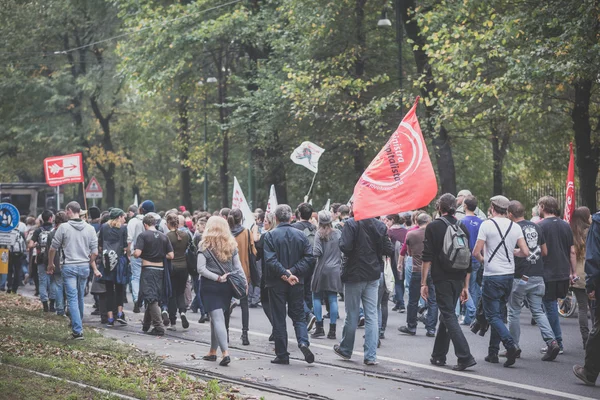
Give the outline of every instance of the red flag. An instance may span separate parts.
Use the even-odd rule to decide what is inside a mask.
[[[44,161],[44,166],[46,181],[49,186],[58,186],[63,184],[84,182],[82,163],[82,153],[76,153],[74,154],[46,158]]]
[[[380,152],[365,171],[357,183],[354,190],[354,219],[358,220],[412,210],[428,205],[436,197],[438,185],[416,114],[416,109],[419,99],[417,98],[414,105],[406,115],[397,129]]]
[[[571,141],[570,146],[570,158],[568,168],[568,172],[566,184],[566,195],[564,213],[564,220],[569,223],[571,219],[574,209],[575,205],[574,190],[575,192],[574,183],[575,174],[574,167],[574,161],[573,146]]]

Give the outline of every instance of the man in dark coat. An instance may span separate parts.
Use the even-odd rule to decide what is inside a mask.
[[[309,347],[307,324],[304,311],[304,289],[305,279],[314,264],[312,247],[303,232],[290,226],[292,214],[291,208],[286,204],[277,206],[275,213],[277,228],[267,233],[264,240],[264,256],[266,265],[265,274],[265,285],[268,290],[271,310],[276,356],[271,362],[277,364],[289,364],[289,354],[287,350],[286,307],[287,303],[287,312],[293,322],[298,345],[308,363],[314,362],[314,356]]]

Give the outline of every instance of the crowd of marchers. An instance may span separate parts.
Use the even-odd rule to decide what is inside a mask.
[[[67,316],[72,340],[83,340],[84,295],[94,296],[94,312],[108,328],[131,323],[123,310],[130,292],[134,313],[144,312],[142,331],[160,337],[168,330],[189,329],[188,312],[199,314],[199,323],[211,323],[211,347],[203,359],[215,363],[221,350],[220,366],[229,365],[229,319],[236,308],[242,309],[242,345],[249,345],[250,308],[261,307],[273,328],[269,341],[274,342],[274,364],[290,364],[286,318],[292,319],[299,348],[308,364],[315,361],[309,340],[324,338],[337,341],[332,350],[341,358],[351,359],[358,327],[364,327],[364,364],[376,366],[378,347],[385,340],[390,301],[394,310],[406,314],[406,324],[397,329],[403,335],[416,335],[419,321],[425,326],[425,336],[433,339],[430,363],[445,367],[451,342],[457,359],[453,369],[459,371],[476,366],[478,355],[494,365],[502,360],[505,368],[517,363],[522,351],[540,351],[520,347],[520,317],[523,307],[528,307],[542,337],[541,361],[554,361],[565,351],[557,302],[572,291],[578,303],[581,340],[586,353],[584,366],[573,366],[573,373],[587,385],[594,385],[600,371],[600,316],[594,296],[600,284],[600,213],[592,215],[587,207],[576,208],[569,223],[560,218],[558,201],[549,195],[541,198],[528,221],[522,203],[499,195],[491,198],[486,208],[465,189],[456,196],[446,193],[436,200],[434,216],[419,210],[356,221],[351,206],[334,203],[329,210],[315,212],[311,205],[303,202],[294,211],[289,205],[279,205],[271,212],[255,209],[254,221],[245,221],[241,210],[224,208],[211,214],[204,211],[189,212],[183,207],[159,213],[150,199],[125,211],[118,208],[82,210],[77,202],[68,203],[62,211],[45,210],[39,217],[24,217],[17,228],[17,239],[9,250],[9,273],[0,277],[0,288],[15,294],[23,284],[33,284],[45,311]],[[482,336],[489,332],[488,354],[474,355],[460,325],[467,325]],[[338,329],[339,301],[344,302],[345,316],[342,329]],[[328,331],[323,324],[329,319]]]

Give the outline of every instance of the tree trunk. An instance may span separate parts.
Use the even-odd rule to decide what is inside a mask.
[[[456,182],[456,174],[452,151],[447,130],[442,124],[436,133],[435,128],[434,119],[438,112],[436,104],[432,102],[424,108],[426,108],[427,130],[431,137],[441,186],[442,193],[457,193]],[[416,21],[412,17],[412,11],[416,8],[416,4],[415,0],[406,0],[398,3],[402,5],[402,17],[407,36],[414,42],[415,46],[413,51],[418,73],[425,78],[425,84],[421,90],[422,97],[426,100],[435,97],[436,83],[433,76],[427,55],[423,48],[426,43],[424,38],[421,34],[420,29]]]
[[[492,126],[491,131],[491,139],[493,154],[493,191],[492,196],[497,195],[503,195],[503,167],[506,154],[508,149],[510,134],[507,130]]]
[[[364,76],[365,68],[365,61],[363,53],[366,47],[366,33],[364,27],[365,12],[364,7],[367,0],[356,0],[355,9],[356,38],[357,42],[356,60],[354,67],[354,74],[356,79],[360,79]],[[365,137],[366,139],[365,129],[360,118],[355,123],[355,129],[354,136],[355,140],[353,152],[355,180],[359,180],[365,169]],[[354,98],[353,101],[356,105],[356,108],[360,108],[361,98]]]
[[[90,101],[93,112],[101,127],[103,133],[102,138],[102,149],[108,154],[114,152],[110,129],[110,121],[114,112],[112,111],[105,117],[102,113],[99,106],[96,95],[92,95]],[[105,193],[106,204],[110,207],[114,207],[115,205],[116,186],[114,177],[116,166],[113,162],[109,161],[108,163],[102,164],[96,161],[96,165],[103,175],[106,187]]]
[[[596,199],[597,189],[596,183],[598,174],[599,162],[599,151],[598,144],[592,143],[591,136],[591,127],[589,109],[593,83],[593,80],[580,80],[575,83],[575,103],[571,114],[575,136],[576,159],[578,170],[580,193],[583,206],[587,206],[593,213],[597,210],[597,203]]]
[[[228,111],[226,108],[227,94],[227,72],[222,71],[224,63],[220,62],[218,65],[218,87],[219,117],[222,140],[222,157],[220,169],[221,202],[222,207],[231,207],[231,202],[229,196],[229,174],[228,167],[229,145],[229,139],[227,123]]]
[[[191,170],[188,164],[189,160],[190,137],[189,130],[188,107],[188,96],[180,96],[180,100],[178,104],[178,125],[180,152],[180,200],[182,205],[186,207],[187,210],[192,210],[193,208],[191,190]]]

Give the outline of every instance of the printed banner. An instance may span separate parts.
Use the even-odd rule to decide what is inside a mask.
[[[294,150],[291,156],[291,160],[295,163],[303,166],[307,168],[316,174],[318,171],[318,162],[321,156],[325,150],[313,143],[308,141],[305,141],[298,147]]]
[[[238,208],[242,211],[243,215],[243,220],[242,225],[246,228],[250,229],[255,223],[254,215],[248,204],[236,177],[234,177],[233,197],[232,202],[232,208]]]
[[[568,167],[568,172],[566,184],[566,195],[564,213],[564,220],[569,224],[575,207],[575,193],[574,182],[575,176],[574,161],[573,146],[570,142],[570,159]]]
[[[44,168],[46,181],[49,186],[57,186],[72,183],[79,183],[84,181],[82,165],[82,154],[80,153],[46,158],[44,161]]]
[[[437,182],[416,114],[416,109],[419,99],[417,98],[414,105],[406,115],[397,129],[383,148],[365,171],[355,186],[353,210],[355,219],[359,220],[411,210],[426,206],[433,200],[437,193]]]

